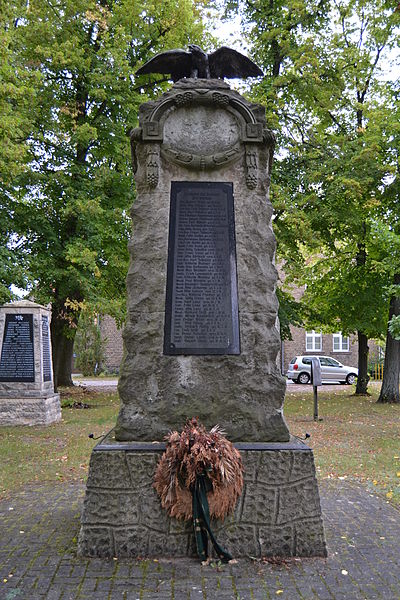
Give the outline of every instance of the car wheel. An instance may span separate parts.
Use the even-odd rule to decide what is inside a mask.
[[[356,375],[351,373],[346,378],[346,383],[349,385],[351,385],[355,383],[356,379]]]
[[[301,384],[307,384],[310,380],[310,376],[308,373],[302,372],[298,377],[297,382]]]

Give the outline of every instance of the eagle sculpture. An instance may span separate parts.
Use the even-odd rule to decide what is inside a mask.
[[[209,79],[212,78],[241,78],[262,76],[264,74],[259,67],[246,56],[234,50],[224,46],[209,54],[203,51],[199,46],[193,45],[189,45],[189,52],[181,49],[175,49],[161,53],[157,55],[145,63],[136,73],[139,75],[153,73],[170,74],[173,81],[175,82],[184,77]]]

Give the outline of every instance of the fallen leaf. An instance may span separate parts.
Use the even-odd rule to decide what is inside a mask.
[[[390,499],[393,497],[393,493],[394,492],[390,491],[386,493],[386,496],[389,500]]]

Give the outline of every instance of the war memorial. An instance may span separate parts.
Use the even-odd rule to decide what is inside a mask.
[[[49,308],[27,300],[21,300],[0,307],[0,425],[46,425],[61,419],[61,410],[59,394],[54,393],[50,329],[51,312]]]
[[[278,305],[276,294],[277,272],[274,265],[275,240],[271,225],[273,209],[268,197],[275,136],[266,128],[264,107],[251,103],[225,83],[223,77],[258,75],[260,71],[248,58],[237,67],[236,58],[219,52],[198,57],[194,46],[190,52],[171,51],[166,66],[158,61],[141,72],[171,72],[174,85],[157,100],[140,106],[139,127],[131,131],[132,158],[137,194],[132,211],[133,233],[130,245],[131,262],[127,278],[128,320],[124,333],[125,355],[119,382],[120,410],[116,426],[92,451],[79,540],[80,555],[98,557],[183,556],[195,554],[192,524],[172,518],[163,510],[153,484],[156,467],[165,449],[164,437],[172,430],[181,430],[187,420],[196,417],[209,429],[218,424],[240,453],[244,468],[244,486],[233,514],[212,524],[219,542],[235,556],[327,556],[312,450],[290,434],[282,412],[286,384],[276,363],[280,342],[277,319]]]

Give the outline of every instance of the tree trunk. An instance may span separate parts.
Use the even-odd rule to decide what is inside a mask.
[[[367,395],[368,384],[369,380],[368,369],[368,352],[369,354],[368,339],[366,334],[358,330],[357,332],[358,338],[358,375],[355,395]],[[367,255],[366,254],[365,240],[366,236],[366,223],[363,221],[361,230],[362,234],[362,238],[357,244],[356,264],[358,269],[364,270],[365,268]],[[360,122],[362,123],[362,113]],[[358,114],[356,118],[360,118]]]
[[[72,370],[73,348],[76,328],[71,327],[71,322],[66,320],[53,306],[53,314],[51,324],[51,334],[52,348],[53,368],[54,382],[55,392],[59,386],[73,386],[72,375]],[[76,319],[74,316],[74,323]]]
[[[63,341],[61,357],[57,374],[57,384],[60,386],[74,386],[72,379],[73,353],[74,339],[64,337]]]
[[[368,369],[368,356],[369,350],[368,343],[368,339],[366,335],[360,331],[357,332],[358,338],[358,375],[356,389],[356,395],[367,395],[368,393],[367,389],[369,380]]]
[[[380,394],[377,403],[400,403],[399,385],[400,365],[400,341],[393,338],[388,328],[386,342],[383,378]],[[390,301],[389,314],[389,322],[393,316],[400,315],[400,296],[392,296]],[[394,276],[394,285],[400,285],[400,274]]]

